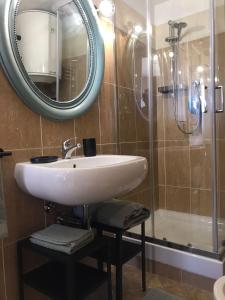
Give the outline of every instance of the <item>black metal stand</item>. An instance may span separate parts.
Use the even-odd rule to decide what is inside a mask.
[[[96,252],[91,256],[98,259],[98,264],[99,270],[103,270],[103,262],[109,263],[116,267],[116,300],[123,300],[123,264],[124,264],[139,253],[141,252],[142,260],[141,258],[142,264],[142,287],[143,291],[146,291],[146,268],[145,245],[145,220],[141,224],[141,244],[133,243],[129,241],[123,241],[123,235],[126,231],[130,229],[130,228],[123,229],[109,226],[95,222],[91,225],[97,229],[97,235],[102,238],[103,234],[103,231],[110,232],[115,234],[115,238],[111,237],[105,236],[105,239],[109,241],[110,246],[111,250],[111,256],[109,261],[104,253],[100,252]]]
[[[25,300],[24,295],[24,284],[28,285],[54,300],[83,300],[105,282],[107,282],[108,291],[107,295],[107,299],[112,300],[111,269],[110,263],[107,263],[107,272],[91,267],[85,265],[78,262],[83,258],[89,256],[94,252],[99,251],[103,251],[110,257],[108,242],[102,238],[96,238],[95,240],[75,253],[70,255],[56,251],[40,246],[31,243],[28,239],[18,242],[17,250],[18,256],[19,293],[20,297],[20,300]],[[50,259],[49,262],[23,275],[23,249],[28,249]]]

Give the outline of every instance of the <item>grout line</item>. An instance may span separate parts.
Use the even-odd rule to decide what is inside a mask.
[[[125,89],[130,91],[134,91],[135,90],[129,87],[127,87],[117,84],[116,86],[121,89]]]
[[[117,145],[116,141],[115,143],[105,143],[101,144],[102,146],[111,145]]]
[[[12,149],[8,149],[6,150],[14,152],[17,151],[22,151],[37,150],[42,150],[42,148],[40,147],[36,148],[24,148]]]
[[[192,175],[191,160],[191,148],[189,144],[188,154],[189,166],[189,178],[190,186],[191,186],[192,179]],[[192,200],[191,189],[192,191],[191,187],[190,187],[190,191],[189,191],[190,193],[189,197],[190,211],[190,215],[192,212],[192,203],[191,198]]]
[[[181,189],[187,189],[196,190],[205,191],[209,191],[209,192],[212,190],[205,188],[194,187],[188,186],[180,186],[168,185],[158,184],[158,186],[162,187],[166,186],[167,187]]]
[[[4,252],[5,254],[4,250],[4,246],[3,239],[1,243],[2,249],[2,258],[3,272],[4,288],[5,299],[7,300],[8,299],[7,296],[6,281],[6,274],[5,265],[5,261]]]
[[[100,147],[100,151],[102,154],[102,150],[101,143],[102,145],[101,141],[102,139],[102,135],[101,120],[101,115],[100,100],[100,96],[98,96],[98,115],[99,131],[99,138],[100,144],[99,142]]]
[[[17,151],[21,151],[36,150],[42,150],[42,148],[38,147],[40,148],[29,148],[13,149],[6,149],[13,152]],[[60,145],[55,145],[57,146],[49,146],[43,147],[44,150],[47,149],[45,150],[50,149],[59,149],[60,147]],[[116,144],[116,142],[114,143],[106,143],[102,144],[98,143],[97,145],[111,145]],[[133,143],[135,143],[134,141]]]
[[[108,81],[104,81],[103,84],[110,85],[116,87],[117,85],[118,84],[107,82]]]
[[[76,121],[74,118],[73,123],[73,128],[74,134],[75,142],[77,142],[76,139],[77,138],[76,133]]]
[[[135,141],[127,142],[121,142],[117,143],[120,145],[129,144],[136,144],[138,142],[134,140]]]
[[[43,151],[44,153],[43,148],[43,133],[42,122],[42,118],[40,115],[40,125],[41,139],[41,152],[43,157]]]
[[[164,142],[162,141],[171,142],[188,142],[186,139],[164,139],[166,140],[158,139],[154,139],[155,142]],[[209,142],[212,140],[208,139],[203,139],[203,142]],[[195,146],[205,146],[205,144],[199,144],[201,145],[197,145]],[[191,145],[190,143],[189,143],[190,147],[194,147],[195,145]],[[225,142],[225,139],[222,139],[220,140]]]
[[[163,104],[163,133],[164,137],[163,146],[163,150],[164,166],[165,185],[164,192],[164,205],[165,209],[167,208],[167,204],[166,189],[167,178],[166,167],[166,143],[165,139],[166,135],[165,116],[165,107],[163,99],[162,102],[163,100],[162,106]]]

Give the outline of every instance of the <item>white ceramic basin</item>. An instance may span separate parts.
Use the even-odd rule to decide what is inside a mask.
[[[142,182],[146,175],[148,167],[146,158],[137,156],[113,155],[101,155],[93,157],[77,157],[67,160],[66,159],[51,163],[43,164],[32,164],[29,162],[17,163],[15,169],[15,178],[20,188],[25,192],[41,199],[72,206],[103,201],[128,192],[135,188]]]

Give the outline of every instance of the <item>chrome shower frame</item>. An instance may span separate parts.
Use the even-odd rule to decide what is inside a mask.
[[[218,202],[217,179],[217,155],[216,134],[217,136],[216,127],[216,97],[215,68],[215,57],[216,53],[215,48],[215,25],[216,21],[215,8],[215,0],[209,0],[210,43],[210,77],[211,79],[208,90],[209,94],[208,113],[211,119],[211,185],[212,195],[211,199],[212,207],[212,212],[211,216],[212,220],[212,247],[213,253],[204,253],[205,251],[193,248],[190,249],[186,246],[176,245],[170,242],[168,243],[158,239],[155,235],[155,218],[154,213],[155,205],[154,188],[152,188],[151,200],[150,198],[152,213],[151,223],[152,227],[152,236],[148,238],[150,242],[168,247],[173,244],[173,248],[181,249],[186,252],[196,253],[197,254],[210,257],[210,255],[220,255],[220,248],[218,232]],[[151,168],[150,172],[154,175],[154,160],[153,153],[154,149],[153,144],[154,139],[153,130],[154,126],[153,122],[154,104],[152,92],[153,91],[152,82],[153,75],[152,73],[153,63],[151,58],[152,56],[151,16],[150,9],[150,1],[148,0],[148,8],[147,12],[148,28],[148,67],[150,71],[149,76],[150,76],[149,85],[149,124],[149,140],[150,152],[149,156]],[[150,176],[150,186],[154,187],[154,176]]]
[[[211,80],[210,87],[210,104],[211,124],[212,149],[211,154],[211,176],[212,198],[212,237],[213,251],[218,253],[219,249],[218,230],[218,204],[217,181],[217,156],[216,133],[216,99],[215,68],[215,54],[216,56],[215,47],[215,0],[210,0],[210,27],[211,31],[210,40],[210,66],[211,64],[210,75]]]

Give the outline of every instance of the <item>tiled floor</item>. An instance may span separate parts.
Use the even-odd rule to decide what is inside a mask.
[[[186,284],[177,283],[177,282],[161,276],[152,274],[148,274],[148,288],[154,287],[155,288],[160,288],[170,293],[180,297],[185,300],[213,300],[213,295],[206,291],[198,289]],[[132,266],[126,265],[124,269],[124,300],[139,300],[143,299],[144,294],[141,290],[141,271]]]

